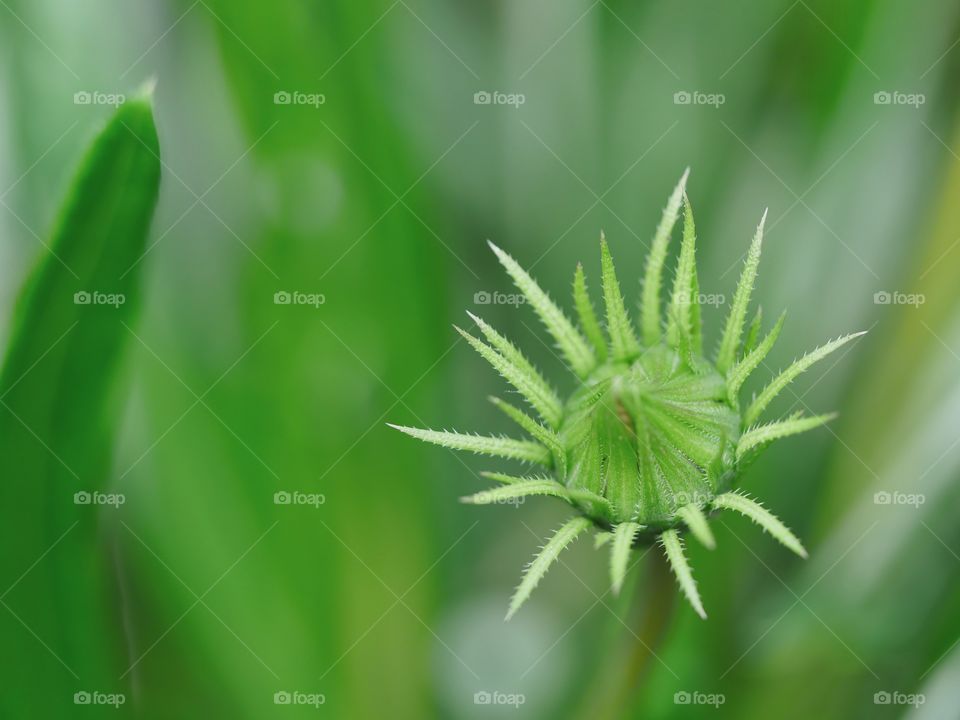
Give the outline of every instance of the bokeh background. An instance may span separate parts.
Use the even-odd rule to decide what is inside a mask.
[[[728,3],[592,0],[455,3],[432,0],[322,2],[1,0],[0,5],[0,335],[7,338],[15,299],[38,257],[79,155],[113,108],[75,102],[75,92],[128,94],[152,76],[164,168],[160,202],[140,272],[139,312],[114,381],[118,420],[109,478],[81,478],[126,496],[125,504],[90,515],[116,574],[116,606],[102,609],[124,640],[125,668],[112,687],[88,687],[102,644],[66,647],[31,627],[47,586],[30,579],[51,571],[66,602],[85,587],[81,570],[55,562],[71,535],[18,575],[1,578],[0,635],[38,641],[24,662],[29,682],[2,683],[2,693],[62,693],[62,718],[119,711],[73,705],[65,689],[125,692],[124,711],[138,717],[533,718],[611,717],[960,718],[960,482],[960,135],[958,123],[960,8],[953,2],[737,0]],[[680,604],[639,689],[618,695],[637,642],[632,633],[648,602],[644,557],[620,599],[607,594],[607,557],[582,540],[509,625],[501,620],[523,565],[566,513],[557,502],[478,508],[457,503],[491,464],[424,446],[391,431],[384,423],[507,431],[484,397],[504,387],[449,327],[476,311],[514,338],[554,377],[568,378],[528,308],[509,303],[511,288],[484,241],[502,245],[564,301],[578,259],[598,286],[598,233],[606,232],[630,303],[638,297],[641,262],[667,194],[687,165],[698,228],[702,290],[729,297],[754,226],[769,206],[768,233],[756,296],[771,319],[788,307],[787,329],[767,364],[774,369],[828,338],[862,328],[871,332],[806,375],[777,407],[841,411],[831,427],[772,447],[743,481],[805,539],[812,558],[800,562],[743,519],[722,517],[715,553],[689,546],[709,621]],[[321,707],[275,705],[275,692],[321,693]],[[318,307],[274,304],[275,292],[322,293]],[[274,504],[279,491],[323,495],[317,506]],[[523,695],[520,706],[477,704],[483,692]],[[707,342],[715,342],[725,307],[705,311]],[[36,517],[54,539],[69,528],[63,519]],[[7,457],[3,475],[18,473],[17,457]]]

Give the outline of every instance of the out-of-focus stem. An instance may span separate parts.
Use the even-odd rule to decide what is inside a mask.
[[[641,587],[637,597],[648,601],[639,609],[633,631],[623,630],[623,634],[629,646],[627,653],[609,653],[610,662],[615,662],[619,667],[612,667],[600,674],[603,692],[594,692],[587,700],[589,711],[583,716],[592,718],[626,718],[638,692],[642,689],[651,665],[667,634],[675,607],[677,594],[675,582],[666,559],[656,547],[651,550],[646,573],[640,575]],[[613,683],[603,683],[604,678],[614,678]]]

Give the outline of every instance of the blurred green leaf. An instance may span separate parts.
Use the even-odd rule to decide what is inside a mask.
[[[9,472],[0,489],[0,511],[6,540],[1,560],[4,689],[0,701],[4,717],[64,717],[78,692],[125,693],[129,702],[129,690],[117,685],[124,668],[120,631],[123,626],[112,585],[112,561],[99,536],[98,515],[116,510],[100,503],[120,496],[105,495],[117,407],[111,400],[118,365],[129,335],[126,328],[136,315],[139,275],[130,269],[144,251],[160,180],[159,146],[149,97],[137,98],[120,107],[91,146],[74,181],[46,252],[30,277],[20,301],[0,382],[0,456]]]

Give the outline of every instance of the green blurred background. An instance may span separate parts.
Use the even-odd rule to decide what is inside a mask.
[[[729,3],[596,1],[455,3],[426,0],[365,3],[0,0],[0,334],[7,345],[14,303],[47,235],[79,156],[113,108],[75,102],[75,93],[130,93],[152,75],[163,164],[162,194],[139,272],[138,307],[111,397],[119,417],[108,478],[81,478],[70,494],[94,483],[126,497],[123,506],[87,514],[116,582],[103,618],[123,638],[124,674],[103,688],[96,669],[107,642],[63,648],[30,621],[48,588],[30,579],[57,566],[57,589],[69,603],[88,578],[55,560],[72,536],[0,582],[4,664],[23,664],[27,681],[1,680],[4,695],[50,694],[60,717],[117,716],[117,709],[75,706],[67,691],[125,692],[124,712],[136,717],[535,718],[594,717],[616,697],[636,642],[632,633],[650,595],[642,559],[623,598],[608,595],[606,556],[581,541],[510,624],[501,621],[522,566],[566,513],[558,502],[479,508],[459,504],[491,464],[420,445],[386,428],[385,423],[507,431],[484,398],[503,386],[449,327],[476,311],[519,342],[553,377],[567,378],[528,307],[484,300],[513,292],[484,240],[504,246],[556,296],[565,299],[576,260],[598,278],[598,232],[606,231],[630,302],[638,296],[641,263],[666,196],[687,165],[698,223],[702,290],[730,296],[753,229],[765,207],[771,212],[757,296],[770,319],[788,307],[787,331],[768,363],[773,369],[826,339],[861,328],[872,332],[804,377],[781,406],[842,413],[830,428],[775,446],[751,469],[744,483],[805,539],[812,559],[799,562],[745,520],[721,518],[716,552],[689,550],[710,620],[679,606],[641,688],[609,714],[622,717],[960,718],[960,448],[960,128],[958,122],[960,7],[950,2],[736,0]],[[275,292],[322,293],[319,306],[274,304]],[[323,695],[320,707],[275,705],[277,692]],[[317,506],[274,504],[281,491],[322,494]],[[520,707],[477,703],[484,691],[523,695]],[[704,312],[708,343],[716,340],[724,306]],[[481,103],[483,92],[520,95],[513,104]],[[70,522],[35,517],[54,539]],[[5,477],[18,473],[17,452],[2,461]],[[9,519],[22,513],[14,499],[0,509]],[[10,638],[33,651],[10,657]]]

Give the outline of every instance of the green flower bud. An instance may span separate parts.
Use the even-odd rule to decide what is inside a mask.
[[[471,315],[484,339],[456,329],[520,394],[534,415],[494,397],[493,402],[531,437],[523,440],[392,426],[410,435],[445,447],[542,465],[543,474],[526,476],[483,473],[500,484],[463,500],[484,505],[534,495],[551,495],[569,503],[578,513],[558,530],[529,565],[509,607],[508,618],[516,612],[562,550],[590,527],[597,531],[597,546],[611,544],[611,578],[615,592],[622,586],[632,547],[659,541],[686,597],[701,617],[706,616],[683,548],[682,534],[687,532],[710,549],[715,544],[707,516],[725,508],[746,515],[800,557],[807,553],[792,532],[760,504],[734,489],[743,469],[772,441],[817,427],[834,416],[793,416],[760,425],[758,419],[769,403],[799,374],[863,332],[841,337],[801,357],[775,377],[748,405],[739,401],[742,384],[769,353],[783,326],[783,314],[765,338],[760,338],[762,317],[759,310],[743,337],[749,303],[759,263],[765,213],[747,255],[715,358],[708,361],[702,350],[699,288],[695,260],[695,227],[684,174],[667,203],[646,262],[639,327],[627,314],[607,244],[601,233],[601,268],[606,334],[591,303],[582,266],[576,268],[573,291],[579,329],[512,257],[491,243],[491,247],[581,383],[565,402],[518,348],[481,319]],[[670,236],[683,208],[683,237],[677,269],[666,307],[661,307],[662,280]]]

